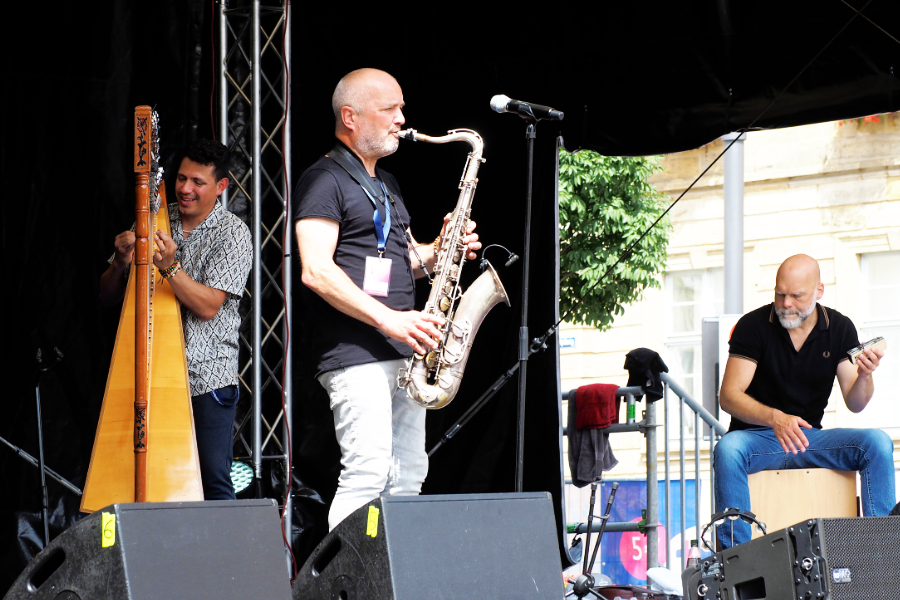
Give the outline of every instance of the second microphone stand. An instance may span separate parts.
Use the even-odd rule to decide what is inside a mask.
[[[595,589],[595,579],[591,574],[606,526],[609,519],[617,490],[619,486],[619,482],[614,482],[608,498],[605,514],[600,517],[601,524],[593,551],[590,553],[590,539],[594,518],[594,511],[598,482],[591,483],[591,491],[587,529],[587,535],[584,550],[584,558],[582,574],[576,578],[573,584],[573,590],[567,593],[565,597],[575,595],[580,599],[590,594],[603,600],[607,599]],[[591,553],[590,563],[587,559]]]
[[[530,255],[532,212],[534,156],[534,148],[537,118],[521,115],[527,120],[526,135],[526,159],[527,163],[525,236],[523,250],[523,270],[522,301],[518,351],[518,376],[516,453],[515,480],[515,492],[523,492],[524,455],[525,405],[528,361],[530,354],[530,339],[528,325],[530,266]]]
[[[518,370],[515,488],[516,492],[523,492],[524,458],[525,405],[527,376],[527,363],[530,356],[545,347],[546,335],[540,340],[531,341],[528,327],[530,264],[534,159],[534,147],[536,136],[536,125],[539,120],[528,105],[518,106],[518,114],[527,122],[526,131],[526,211],[525,228],[521,317],[518,340],[518,361],[499,377],[490,388],[479,397],[472,405],[445,433],[440,440],[428,453],[429,458],[445,443],[449,441],[512,377]]]

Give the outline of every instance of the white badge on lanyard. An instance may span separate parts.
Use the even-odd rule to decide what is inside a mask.
[[[391,219],[390,207],[387,201],[388,195],[383,183],[379,182],[382,187],[386,217],[383,224],[378,209],[378,203],[364,187],[363,189],[375,207],[373,217],[378,245],[378,257],[371,256],[367,257],[363,285],[363,291],[372,296],[387,297],[389,293],[392,260],[383,258],[386,241],[389,235]]]
[[[381,257],[369,256],[366,259],[365,272],[363,286],[363,291],[372,296],[386,297],[389,293],[389,287],[390,281],[392,260]]]

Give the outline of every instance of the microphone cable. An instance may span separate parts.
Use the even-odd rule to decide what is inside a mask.
[[[482,257],[479,266],[481,271],[484,271],[487,267],[488,262],[485,256],[487,250],[494,247],[500,248],[508,253],[507,260],[504,266],[509,267],[519,259],[519,256],[500,244],[492,244],[482,249],[481,253]]]

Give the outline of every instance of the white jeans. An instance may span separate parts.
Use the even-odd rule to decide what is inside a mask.
[[[342,466],[337,491],[329,511],[329,530],[333,529],[345,518],[360,507],[382,495],[418,495],[427,473],[428,459],[425,449],[425,409],[412,401],[403,389],[398,389],[397,374],[406,361],[399,359],[337,369],[320,375],[318,379],[329,395],[337,440],[341,448]]]

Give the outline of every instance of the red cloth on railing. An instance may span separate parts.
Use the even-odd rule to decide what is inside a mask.
[[[618,386],[614,384],[593,384],[579,387],[576,393],[576,429],[590,429],[605,428],[618,421],[618,409],[617,394]]]

